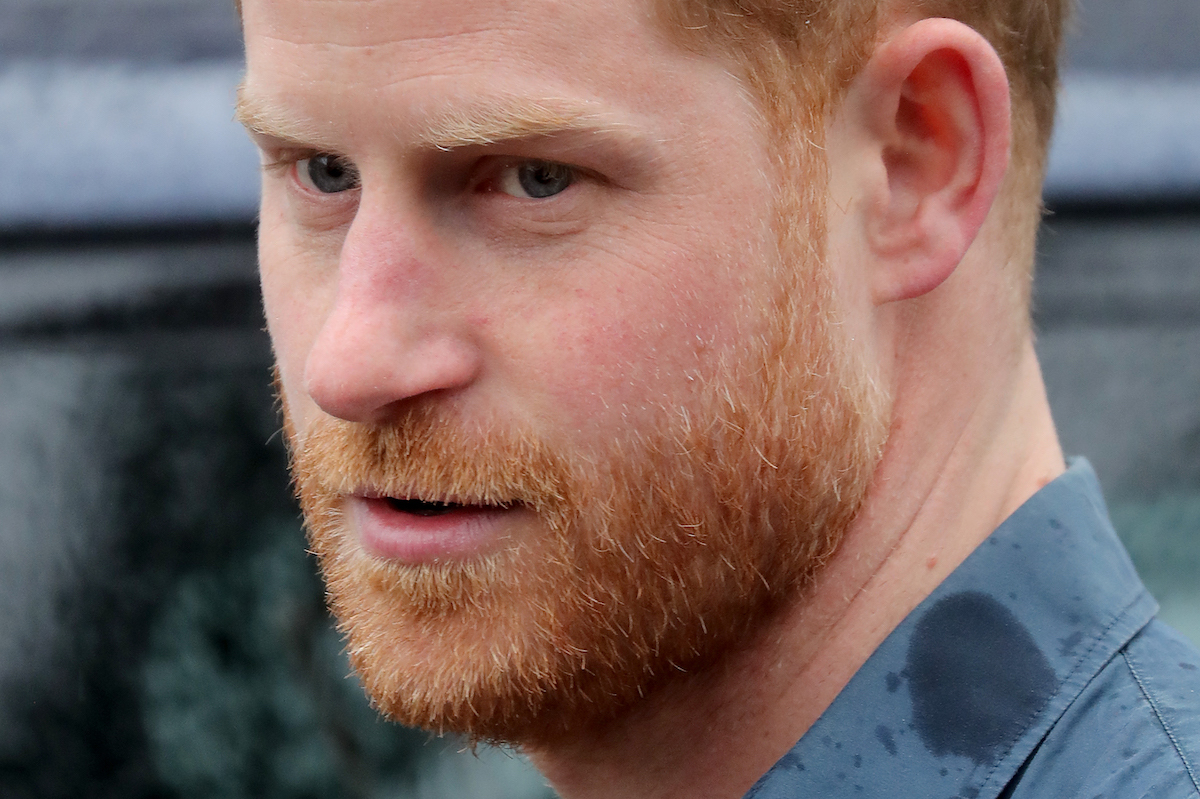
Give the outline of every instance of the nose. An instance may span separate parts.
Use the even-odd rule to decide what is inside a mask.
[[[345,420],[364,423],[380,423],[411,399],[436,392],[461,389],[474,382],[481,365],[479,352],[461,310],[461,298],[449,289],[447,269],[430,237],[421,237],[394,215],[373,213],[363,206],[348,231],[339,256],[336,298],[306,358],[304,377],[307,393],[325,412]]]

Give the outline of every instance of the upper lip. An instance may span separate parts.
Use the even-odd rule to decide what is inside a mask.
[[[449,494],[436,494],[410,491],[391,492],[372,489],[360,489],[355,491],[351,495],[358,498],[369,500],[388,500],[388,499],[446,505],[454,505],[470,507],[490,507],[507,508],[517,504],[516,500],[486,499]]]

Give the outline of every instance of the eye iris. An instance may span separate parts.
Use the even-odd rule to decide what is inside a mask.
[[[564,165],[541,161],[534,161],[521,165],[518,169],[517,175],[522,190],[529,196],[533,198],[543,198],[552,196],[562,192],[572,184],[574,176],[571,168]]]
[[[318,155],[308,159],[307,173],[314,187],[324,193],[340,193],[357,187],[358,177],[356,170],[343,159],[333,155]]]

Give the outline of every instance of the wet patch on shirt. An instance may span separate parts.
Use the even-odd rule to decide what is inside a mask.
[[[879,725],[875,731],[875,735],[890,756],[897,756],[897,749],[892,730],[885,725]]]
[[[779,768],[793,770],[801,772],[805,771],[806,767],[795,752],[789,752],[779,760],[777,765]]]
[[[1065,657],[1070,655],[1074,650],[1082,641],[1084,637],[1082,631],[1077,631],[1068,636],[1059,640],[1060,647],[1059,654]]]
[[[940,599],[917,623],[909,646],[906,669],[916,729],[925,747],[936,756],[955,755],[966,757],[978,764],[994,763],[1006,747],[1019,736],[1032,717],[1058,688],[1058,677],[1028,631],[1007,608],[991,596],[978,592],[963,592]]]
[[[886,676],[885,680],[886,684],[887,693],[895,693],[900,687],[902,683],[901,677],[894,672],[889,672]]]
[[[1194,664],[1183,662],[1182,661],[1179,665],[1181,669],[1189,671],[1196,671],[1198,667]]]

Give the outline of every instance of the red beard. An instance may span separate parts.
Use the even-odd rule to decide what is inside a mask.
[[[314,550],[320,559],[335,615],[348,638],[350,657],[378,708],[402,723],[496,742],[537,743],[610,719],[667,681],[704,669],[755,632],[777,607],[804,589],[836,547],[859,506],[882,445],[882,404],[847,347],[837,347],[818,313],[807,313],[805,332],[797,342],[794,325],[781,324],[773,345],[741,356],[736,374],[715,375],[677,407],[661,407],[653,424],[619,432],[603,449],[569,450],[538,437],[538,431],[471,426],[425,398],[386,426],[364,426],[323,417],[298,437],[287,424],[295,477]],[[372,558],[342,518],[342,496],[362,486],[388,496],[451,497],[482,503],[518,503],[536,514],[536,529],[495,553],[464,561],[411,565]],[[814,305],[827,307],[827,294],[812,299],[812,282],[805,286]]]

